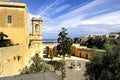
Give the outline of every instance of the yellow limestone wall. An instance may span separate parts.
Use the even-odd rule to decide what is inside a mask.
[[[90,59],[90,57],[93,52],[91,49],[89,49],[85,48],[87,49],[79,48],[77,49],[77,53],[75,53],[75,56],[88,59],[89,57]]]
[[[39,54],[40,59],[41,58],[43,58],[43,52],[42,41],[41,43],[32,45],[29,50],[30,54],[28,55],[31,57],[35,56],[36,53]]]
[[[17,46],[6,47],[0,48],[0,77],[11,76],[19,74],[22,69],[26,64],[25,62],[26,60],[26,55],[27,57],[26,52],[27,54],[26,46],[24,45],[15,45]],[[18,58],[19,56],[19,60]]]
[[[7,35],[8,35],[8,39],[10,39],[13,45],[14,44],[19,44],[19,45],[7,47],[0,48],[0,77],[7,76],[11,76],[19,74],[21,69],[26,65],[28,64],[27,61],[28,63],[27,59],[29,51],[28,49],[29,37],[29,19],[27,7],[25,3],[13,2],[1,2],[0,0],[0,32],[2,32]],[[11,15],[12,17],[12,23],[8,23],[8,15]],[[19,55],[20,59],[18,61],[18,57]]]
[[[72,55],[77,57],[86,58],[86,59],[90,58],[91,54],[93,53],[92,49],[90,49],[84,46],[85,47],[83,47],[78,44],[73,44],[72,47]],[[53,50],[54,55],[57,56],[56,52],[57,54],[57,49],[56,48],[57,44],[43,44],[43,46],[44,50],[47,46],[48,47],[52,50]],[[49,51],[50,50],[46,51],[49,52]]]
[[[0,48],[0,77],[9,76],[11,76],[19,74],[22,68],[26,65],[27,65],[28,67],[30,58],[32,55],[32,53],[37,53],[34,51],[39,51],[40,53],[41,58],[43,55],[42,38],[42,22],[38,22],[34,21],[34,22],[39,23],[40,27],[40,34],[37,38],[33,38],[37,36],[35,35],[32,36],[33,40],[33,45],[30,49],[29,46],[29,41],[31,40],[31,36],[29,34],[29,26],[30,22],[28,14],[28,10],[26,5],[25,3],[15,2],[1,2],[0,0],[0,32],[2,32],[7,35],[8,35],[8,39],[10,39],[13,45],[14,44],[19,44],[19,45],[7,47]],[[8,16],[11,15],[12,17],[12,23],[8,23]],[[20,59],[17,58],[20,57]],[[40,21],[39,19],[38,21]],[[35,42],[35,46],[34,44]]]
[[[21,3],[7,2],[0,2],[0,32],[4,32],[2,33],[7,34],[9,39],[11,39],[12,43],[17,44],[17,43],[22,44],[28,43],[29,31],[29,27],[28,29],[29,25],[29,20],[28,13],[25,3]],[[11,15],[12,17],[12,23],[8,23],[8,15]],[[25,7],[24,8],[20,8],[22,7],[19,8],[19,6]],[[6,6],[12,6],[10,7],[4,7]],[[18,7],[14,7],[17,6],[18,6]]]

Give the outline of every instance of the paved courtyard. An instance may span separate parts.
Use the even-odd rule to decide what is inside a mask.
[[[84,75],[85,67],[85,63],[89,61],[90,60],[85,59],[72,56],[70,57],[72,58],[67,57],[65,58],[66,62],[66,74],[67,78],[66,76],[65,80],[84,80],[83,73]],[[74,70],[70,68],[71,66],[71,64],[72,62],[76,62],[81,64],[81,66],[80,70],[76,70],[78,69]],[[62,58],[54,57],[53,61],[54,60],[62,60]],[[47,57],[45,60],[49,60]]]
[[[84,80],[83,73],[84,75],[85,67],[85,61],[81,60],[77,60],[77,62],[81,64],[81,66],[80,70],[76,69],[74,70],[70,68],[71,64],[71,62],[74,62],[74,60],[67,60],[66,63],[66,74],[67,78],[66,76],[65,80]]]
[[[66,76],[68,76],[64,79],[67,80],[85,80],[83,77],[83,76],[85,69],[85,63],[89,61],[85,59],[72,56],[71,58],[66,57],[65,59],[66,61]],[[11,77],[1,78],[0,79],[1,80],[60,80],[60,79],[57,75],[52,72],[47,72],[43,73],[37,73],[33,74],[21,75]],[[76,62],[81,64],[81,66],[80,70],[76,69],[74,70],[69,67],[71,67],[71,63],[73,62]],[[54,57],[53,61],[54,60],[62,60],[62,58]],[[49,58],[45,58],[44,60],[49,61],[50,59]],[[58,73],[59,75],[59,72]]]

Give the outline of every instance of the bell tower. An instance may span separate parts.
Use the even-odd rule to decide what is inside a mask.
[[[42,39],[42,22],[43,22],[42,18],[38,18],[38,19],[34,17],[32,19],[32,34],[40,37],[40,35]]]
[[[37,55],[42,58],[43,58],[43,52],[42,39],[42,22],[43,22],[42,18],[37,18],[33,17],[32,20],[32,34],[30,34],[30,45],[29,46],[31,51],[32,49],[31,53],[32,52],[31,54],[34,56]]]

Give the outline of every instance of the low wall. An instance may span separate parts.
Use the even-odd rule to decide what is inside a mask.
[[[17,46],[4,47],[0,48],[0,77],[9,76],[11,76],[19,74],[21,70],[25,65],[25,59],[26,53],[27,51],[25,46],[23,45],[15,45]]]
[[[51,48],[53,48],[59,44],[43,44],[43,48],[47,48],[45,47],[47,46]],[[71,46],[74,46],[78,48],[80,47],[80,44],[74,44]]]

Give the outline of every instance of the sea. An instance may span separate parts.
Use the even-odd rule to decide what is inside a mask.
[[[57,44],[57,39],[43,39],[43,44]]]

